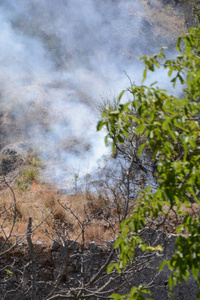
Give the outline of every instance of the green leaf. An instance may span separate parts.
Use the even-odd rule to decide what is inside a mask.
[[[123,95],[124,95],[125,91],[124,89],[119,95],[117,102],[117,104],[119,104]]]
[[[143,78],[142,83],[146,80],[147,68],[145,68],[143,72]]]
[[[108,141],[109,135],[106,135],[105,140],[104,141],[106,146],[108,146]]]
[[[8,276],[12,276],[13,274],[13,272],[8,269],[5,269],[6,275]]]
[[[175,300],[175,299],[174,295],[170,292],[169,291],[168,296],[171,300]]]
[[[146,126],[144,125],[139,125],[135,130],[134,132],[139,134],[143,134],[144,130],[145,132]]]
[[[144,143],[141,145],[140,146],[138,150],[138,156],[140,157],[143,150],[145,146],[145,143]]]
[[[118,141],[122,144],[124,142],[124,138],[119,134],[117,136]]]
[[[198,278],[199,272],[199,268],[194,266],[193,264],[192,269],[192,273],[195,279],[197,280]],[[196,256],[193,258],[196,259]]]
[[[109,274],[116,266],[118,264],[115,263],[113,263],[109,265],[107,269],[107,273]]]
[[[134,295],[134,293],[139,289],[135,286],[133,286],[131,290],[131,294]]]
[[[110,105],[108,103],[105,108],[108,112],[110,109]]]
[[[115,300],[119,300],[126,299],[124,297],[119,294],[116,293],[111,295],[108,297]]]
[[[119,114],[119,110],[114,110],[116,111],[112,111],[111,110],[110,115],[113,115],[118,116]]]
[[[160,264],[159,268],[159,272],[161,272],[166,264],[168,264],[169,261],[167,260],[165,261],[164,261]]]
[[[104,125],[104,121],[102,120],[100,120],[97,125],[97,131],[100,131]]]
[[[182,37],[179,37],[177,41],[177,42],[176,46],[178,51],[181,52],[181,50],[180,45],[182,41]]]
[[[169,289],[172,290],[173,286],[173,281],[172,276],[170,276],[168,281]]]

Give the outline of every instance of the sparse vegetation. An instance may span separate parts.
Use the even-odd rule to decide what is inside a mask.
[[[21,177],[20,175],[18,179],[17,177],[16,183],[18,187],[21,191],[28,189],[30,190],[31,186],[31,184],[35,181],[39,180],[38,174],[39,176],[40,167],[41,169],[44,165],[37,153],[32,151],[31,152],[29,151],[28,155],[27,160],[25,163],[25,165],[21,171]]]
[[[20,190],[23,191],[31,188],[31,183],[37,179],[37,174],[38,176],[39,170],[37,168],[31,167],[26,169],[25,169],[21,171],[21,177],[16,180],[17,185]]]
[[[169,287],[189,278],[188,266],[199,286],[199,215],[200,211],[198,170],[199,158],[199,54],[199,43],[200,29],[191,29],[187,36],[178,40],[178,49],[182,54],[175,60],[166,61],[164,65],[171,73],[178,72],[173,79],[174,85],[178,79],[187,86],[182,100],[168,95],[154,86],[150,87],[131,85],[127,92],[134,98],[127,103],[123,101],[124,91],[113,101],[107,101],[98,107],[103,116],[98,125],[99,131],[104,125],[108,133],[105,141],[108,146],[112,144],[113,154],[98,171],[85,177],[85,187],[78,169],[72,176],[71,190],[61,189],[49,183],[40,175],[45,166],[37,152],[30,147],[31,142],[41,145],[40,153],[47,161],[50,156],[52,167],[57,159],[57,153],[66,160],[68,154],[81,158],[83,153],[92,154],[93,135],[90,141],[84,135],[85,131],[90,131],[91,122],[87,123],[88,128],[81,128],[81,134],[75,137],[70,135],[70,121],[77,132],[76,124],[62,114],[60,108],[51,104],[50,91],[60,91],[55,96],[56,101],[62,101],[62,111],[69,111],[68,101],[75,103],[80,95],[80,109],[87,107],[87,115],[93,105],[84,93],[79,95],[79,85],[76,92],[65,96],[67,85],[63,67],[69,69],[74,67],[74,56],[80,55],[85,64],[90,63],[91,78],[95,74],[90,59],[98,49],[93,45],[85,52],[78,48],[72,51],[63,47],[61,34],[59,38],[53,31],[40,28],[40,12],[30,1],[25,8],[27,15],[34,10],[35,20],[19,16],[12,22],[12,31],[21,31],[22,40],[27,36],[31,41],[40,42],[49,57],[55,60],[57,79],[62,73],[63,83],[58,79],[45,81],[41,95],[32,100],[28,99],[25,106],[23,97],[19,100],[14,97],[19,91],[19,95],[29,92],[31,75],[21,79],[25,84],[23,93],[18,89],[8,92],[8,101],[3,102],[0,118],[0,136],[1,148],[10,143],[28,140],[27,144],[19,143],[21,152],[7,147],[1,152],[0,163],[1,188],[0,193],[0,255],[3,287],[10,289],[4,293],[4,300],[10,294],[25,292],[22,297],[29,297],[32,288],[32,299],[36,300],[38,296],[46,300],[61,298],[82,299],[106,299],[114,291],[113,299],[147,299],[143,295],[155,284],[160,271],[153,263],[160,258],[169,234],[178,232],[182,234],[177,238],[176,251],[172,258],[162,264],[167,264],[173,273],[169,280]],[[129,9],[127,18],[137,17],[140,27],[139,38],[135,39],[135,32],[114,28],[112,34],[117,40],[119,32],[123,32],[123,39],[130,39],[131,46],[126,48],[121,40],[112,46],[111,62],[115,54],[115,50],[132,62],[139,55],[133,51],[137,41],[143,48],[144,39],[148,39],[148,48],[143,49],[145,54],[153,52],[166,42],[172,49],[178,36],[185,33],[192,23],[199,23],[199,1],[178,1],[140,0],[140,5]],[[115,293],[127,293],[134,277],[149,269],[156,271],[147,285],[135,287],[125,297]],[[145,75],[148,70],[154,71],[164,57],[163,49],[160,54],[152,56],[142,56],[146,66]],[[82,78],[82,74],[77,74],[80,90],[90,88]],[[58,25],[52,9],[52,15],[44,14],[44,20],[51,20],[54,25]],[[40,284],[45,290],[45,298],[36,291]],[[35,86],[29,95],[37,94],[37,79],[31,85]],[[193,68],[197,68],[185,80],[185,72]],[[155,235],[157,240],[164,236],[162,247],[156,244]],[[101,264],[95,265],[97,252],[101,259]],[[75,81],[69,78],[69,85],[72,90]],[[59,267],[55,269],[56,257],[59,257]],[[33,264],[36,270],[30,274],[30,268]],[[185,49],[182,50],[181,41],[185,42]],[[99,56],[103,58],[104,54],[100,48]],[[95,267],[91,271],[88,263]],[[117,233],[118,239],[113,247]],[[194,19],[190,19],[192,10]],[[35,254],[38,262],[35,266]],[[148,186],[153,183],[153,190]],[[56,245],[58,252],[52,247]],[[107,266],[110,273],[106,274]],[[55,173],[60,169],[55,167]],[[41,248],[46,249],[41,254]],[[60,133],[62,127],[66,129]]]

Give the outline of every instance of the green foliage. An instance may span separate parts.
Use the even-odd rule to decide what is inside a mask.
[[[44,163],[42,161],[40,157],[36,151],[33,151],[30,147],[29,151],[28,160],[27,159],[27,164],[36,168],[42,168],[44,167]]]
[[[132,287],[132,288],[129,294],[122,296],[118,294],[113,294],[109,297],[115,300],[145,300],[145,299],[148,300],[152,300],[151,298],[147,298],[141,295],[144,294],[150,294],[151,292],[144,287],[146,286],[141,285],[138,287],[134,287],[136,286]]]
[[[6,275],[8,276],[12,276],[13,274],[13,272],[8,269],[5,269]]]
[[[97,131],[106,126],[107,134],[105,140],[106,145],[110,140],[115,153],[116,146],[127,142],[132,131],[143,141],[138,150],[138,156],[146,149],[150,150],[153,154],[153,160],[157,162],[157,180],[159,184],[156,192],[152,193],[151,187],[141,193],[130,218],[124,221],[121,225],[119,237],[114,246],[120,249],[120,261],[116,264],[109,267],[110,272],[114,266],[119,272],[131,262],[134,258],[135,249],[139,247],[144,251],[160,251],[161,248],[148,248],[139,235],[140,230],[147,226],[149,222],[156,219],[160,213],[167,218],[168,214],[173,207],[177,207],[177,215],[183,215],[182,204],[191,207],[191,198],[200,204],[198,195],[200,191],[200,37],[200,27],[190,29],[188,34],[179,38],[177,42],[177,49],[180,54],[174,59],[166,60],[163,47],[160,53],[152,57],[144,55],[141,59],[145,62],[144,81],[148,72],[160,67],[161,60],[172,82],[175,87],[178,80],[183,85],[184,97],[180,99],[168,94],[167,91],[157,88],[154,83],[149,87],[144,85],[138,86],[134,85],[127,90],[122,92],[118,98],[117,107],[113,110],[107,105],[97,126]],[[184,233],[184,235],[179,235],[176,241],[175,252],[170,260],[162,263],[160,271],[166,263],[172,272],[168,282],[170,289],[178,283],[188,279],[190,271],[200,287],[199,273],[200,265],[200,217],[193,218],[186,216],[182,224],[177,229],[177,233]],[[112,295],[113,299],[140,299],[141,290],[133,288],[134,292],[126,296]],[[132,98],[128,103],[121,102],[125,92],[129,92]],[[168,212],[163,208],[166,203],[169,208]],[[200,299],[199,293],[196,299]]]
[[[21,175],[17,180],[16,182],[19,189],[19,190],[23,191],[29,189],[32,182],[36,180],[38,176],[39,170],[38,168],[31,166],[23,170],[22,169]]]
[[[32,182],[38,179],[39,169],[44,167],[44,163],[41,160],[39,156],[36,151],[33,151],[30,147],[29,152],[29,154],[27,159],[25,168],[21,171],[21,175],[16,181],[19,190],[23,191],[28,189],[29,191]]]

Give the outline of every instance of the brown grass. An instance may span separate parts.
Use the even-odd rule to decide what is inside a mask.
[[[103,240],[113,239],[114,234],[117,230],[117,224],[112,218],[112,213],[105,209],[107,202],[100,196],[90,194],[64,195],[60,195],[58,189],[52,185],[48,184],[41,184],[38,180],[31,183],[30,189],[20,190],[17,184],[12,186],[16,199],[16,210],[17,220],[14,231],[14,235],[24,235],[26,232],[27,224],[29,217],[32,217],[34,227],[35,227],[42,223],[34,233],[33,240],[39,240],[45,242],[50,242],[48,235],[52,237],[56,235],[56,230],[67,230],[67,234],[69,238],[76,239],[81,230],[77,220],[72,214],[76,215],[82,223],[86,223],[88,216],[91,220],[91,222],[87,227],[85,234],[86,242],[89,242],[93,240],[99,243]],[[13,197],[11,192],[8,188],[0,192],[0,205],[1,211],[13,204]],[[7,233],[11,227],[14,214],[14,209],[13,207],[4,214],[5,221],[3,225]],[[60,204],[68,206],[69,210],[65,210]]]
[[[18,189],[17,184],[12,186],[17,201],[16,208],[17,221],[14,230],[14,235],[20,236],[25,235],[27,226],[28,218],[32,216],[33,222],[33,228],[42,223],[33,234],[33,241],[39,240],[44,243],[50,244],[52,239],[56,237],[58,231],[71,239],[75,239],[79,236],[78,241],[81,242],[81,228],[79,223],[75,216],[75,214],[81,223],[86,223],[89,217],[90,221],[85,230],[85,240],[86,244],[95,240],[98,244],[102,244],[106,241],[112,240],[118,232],[119,228],[119,224],[117,220],[117,213],[111,201],[109,203],[104,199],[102,195],[87,194],[67,195],[68,194],[60,195],[58,190],[55,186],[48,184],[43,184],[33,181],[30,190],[26,190],[22,191]],[[176,228],[183,220],[184,216],[180,216],[176,217],[176,207],[170,211],[164,226],[162,225],[163,230],[167,233],[176,233]],[[13,207],[0,216],[0,225],[3,225],[4,230],[8,234],[13,222],[14,212]],[[13,204],[13,197],[10,189],[6,189],[0,192],[0,210],[2,211]],[[196,216],[200,214],[200,207],[197,203],[193,203],[190,207],[182,206],[182,210],[187,214],[192,216]],[[163,221],[164,216],[162,214],[155,221],[155,226]],[[68,208],[64,209],[59,203]],[[1,231],[0,236],[4,236]]]
[[[118,231],[119,229],[117,225],[118,224],[113,224],[111,229],[110,226],[111,226],[109,223],[102,219],[103,220],[99,220],[95,219],[88,227],[88,229],[85,234],[86,243],[93,241],[97,242],[98,244],[102,244],[106,241],[109,241],[114,239],[115,235]]]
[[[169,44],[174,44],[179,36],[185,33],[187,30],[185,23],[185,19],[183,10],[179,7],[176,8],[170,4],[163,6],[160,0],[155,0],[151,1],[141,0],[144,9],[144,13],[140,13],[140,17],[147,21],[154,31],[153,33],[158,39],[168,41]],[[130,14],[135,14],[135,12],[131,10]]]

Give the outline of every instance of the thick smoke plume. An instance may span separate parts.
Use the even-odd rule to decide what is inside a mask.
[[[103,134],[96,134],[96,124],[99,117],[96,107],[103,99],[115,96],[130,84],[123,71],[124,69],[134,82],[139,83],[142,75],[141,67],[137,60],[139,56],[155,50],[155,38],[149,36],[148,26],[143,19],[144,10],[139,1],[117,0],[21,0],[7,0],[0,2],[0,21],[1,25],[0,38],[0,86],[2,111],[17,125],[9,133],[14,141],[22,141],[28,139],[33,143],[44,159],[49,162],[48,176],[58,181],[64,178],[72,172],[88,172],[95,165],[97,160],[106,152],[103,139]],[[152,77],[151,82],[156,80]]]

